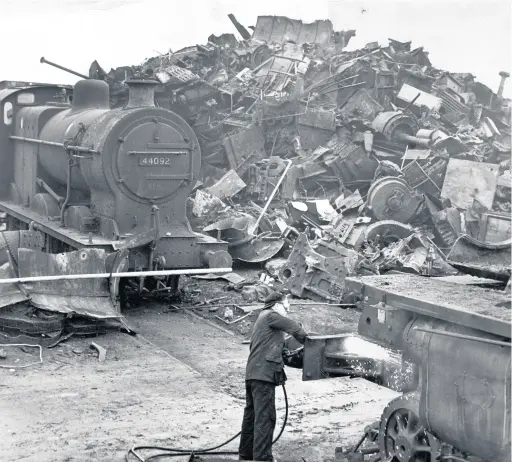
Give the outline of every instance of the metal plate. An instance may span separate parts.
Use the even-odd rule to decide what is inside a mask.
[[[347,278],[345,282],[348,290],[363,292],[368,299],[366,303],[371,305],[380,302],[385,298],[387,306],[446,321],[505,337],[511,339],[511,319],[510,298],[498,292],[479,288],[437,281],[430,278],[403,274],[403,275],[368,276],[359,278]]]
[[[171,167],[171,159],[168,153],[163,153],[158,156],[139,156],[139,166],[146,167]]]
[[[284,245],[284,240],[277,238],[258,237],[244,245],[229,249],[230,253],[235,259],[246,262],[255,263],[266,261],[275,256],[281,250]]]
[[[109,286],[107,278],[97,279],[66,280],[25,283],[21,285],[28,293],[33,305],[41,309],[63,313],[76,313],[84,316],[96,318],[118,318],[120,314],[113,306],[110,295]],[[104,250],[94,249],[84,249],[73,252],[57,254],[49,254],[42,252],[25,249],[18,249],[18,268],[20,277],[57,275],[68,274],[90,274],[106,272],[106,254]]]
[[[488,209],[492,209],[497,183],[499,165],[458,159],[449,159],[441,195],[451,200],[453,205],[462,209],[470,209],[473,205],[475,199]]]
[[[122,135],[123,142],[119,146],[117,155],[112,160],[116,163],[113,167],[114,175],[122,185],[138,197],[144,199],[161,199],[168,196],[180,188],[184,179],[190,179],[191,169],[191,145],[185,140],[179,129],[163,119],[152,118],[146,117],[131,124]],[[172,175],[167,169],[172,166]],[[139,167],[145,167],[142,171]]]
[[[286,41],[292,41],[298,44],[309,43],[313,43],[326,44],[331,42],[333,27],[331,21],[327,20],[318,20],[309,24],[282,16],[259,16],[255,28],[252,38],[260,41],[282,43]]]

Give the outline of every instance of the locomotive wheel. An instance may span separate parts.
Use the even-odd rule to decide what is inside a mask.
[[[413,399],[398,398],[397,400],[391,402],[385,410],[381,420],[379,446],[382,460],[388,462],[434,462],[435,456],[429,441],[429,436],[425,428],[419,421],[417,401]],[[400,407],[403,405],[408,407]]]

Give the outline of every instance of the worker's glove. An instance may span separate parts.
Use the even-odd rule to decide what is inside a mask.
[[[299,348],[294,350],[283,349],[283,361],[285,365],[294,368],[303,369],[303,363],[304,347]]]

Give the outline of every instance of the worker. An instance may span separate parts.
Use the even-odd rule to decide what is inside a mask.
[[[239,460],[272,461],[272,441],[276,421],[275,394],[276,385],[284,384],[286,377],[284,370],[283,351],[285,343],[285,333],[291,335],[299,342],[304,344],[307,334],[300,324],[287,317],[289,302],[288,298],[279,292],[274,292],[266,297],[264,307],[254,325],[250,345],[250,352],[246,369],[246,406],[244,412],[239,450]]]

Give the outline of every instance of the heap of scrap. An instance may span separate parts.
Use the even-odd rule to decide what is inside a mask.
[[[201,181],[196,184],[189,201],[192,224],[198,229],[229,242],[231,257],[247,262],[262,262],[281,256],[276,274],[295,296],[339,301],[350,296],[345,289],[345,276],[382,274],[393,270],[429,276],[473,275],[507,283],[510,277],[511,189],[510,100],[502,96],[508,72],[501,72],[498,93],[478,82],[472,73],[455,73],[435,68],[425,48],[391,38],[386,46],[373,41],[354,51],[345,50],[356,31],[335,31],[329,19],[306,24],[286,17],[259,16],[254,27],[247,29],[230,15],[239,36],[229,33],[208,37],[207,43],[152,57],[139,66],[127,66],[105,72],[96,61],[91,66],[88,77],[106,80],[111,89],[111,107],[123,106],[127,97],[126,79],[138,74],[157,79],[156,103],[177,112],[194,128],[202,151]]]

